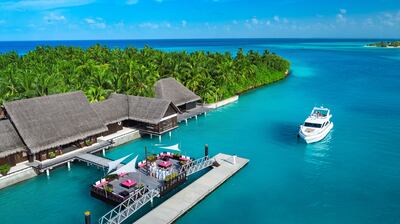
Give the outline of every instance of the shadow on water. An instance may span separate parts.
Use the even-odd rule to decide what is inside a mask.
[[[275,123],[271,123],[271,130],[267,130],[269,134],[273,133],[272,134],[273,139],[281,143],[286,144],[293,145],[298,144],[297,137],[298,132],[299,128],[299,123],[291,122],[279,122]]]

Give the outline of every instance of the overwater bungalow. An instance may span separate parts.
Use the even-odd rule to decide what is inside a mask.
[[[9,164],[7,165],[14,166],[20,162],[27,160],[27,151],[25,146],[18,134],[11,123],[9,119],[0,120],[0,165]]]
[[[190,90],[182,84],[173,78],[169,77],[171,78],[166,78],[158,80],[155,85],[155,93],[157,98],[169,100],[173,102],[177,106],[181,112],[184,112],[195,108],[197,104],[201,101],[201,97],[197,95]]]
[[[119,102],[120,110],[122,117],[129,118],[124,120],[123,125],[135,128],[141,131],[142,133],[158,135],[168,132],[178,127],[177,122],[177,115],[179,110],[172,102],[167,100],[154,98],[134,96],[130,95],[118,94],[111,94],[109,99],[115,100]]]
[[[106,126],[108,130],[101,135],[108,135],[116,132],[123,129],[123,125],[122,122],[129,119],[127,108],[127,102],[126,97],[114,97],[98,102],[92,103],[91,105],[93,109],[101,118]]]
[[[108,130],[102,120],[92,108],[87,99],[82,91],[68,93],[58,94],[14,101],[4,103],[6,113],[18,134],[28,149],[28,157],[31,162],[35,160],[42,161],[60,154],[64,153],[65,150],[71,150],[71,145],[80,147],[94,143],[100,134]],[[72,147],[72,150],[77,148]]]

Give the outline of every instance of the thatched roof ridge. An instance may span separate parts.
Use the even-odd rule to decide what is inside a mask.
[[[152,124],[156,124],[160,122],[160,121],[164,116],[170,105],[174,107],[174,108],[178,113],[178,109],[172,104],[172,102],[167,100],[154,98],[135,96],[128,95],[129,115],[129,119],[148,123]]]
[[[82,91],[73,92],[26,99],[5,103],[4,105],[10,118],[29,149],[33,153],[67,144],[107,131],[107,129],[102,120],[93,110]]]
[[[107,125],[114,123],[120,122],[128,119],[128,115],[127,98],[115,97],[114,98],[110,98],[100,102],[92,103],[91,105],[93,109],[98,115],[98,116],[102,118],[103,122]]]
[[[21,139],[9,120],[5,120],[0,120],[0,158],[3,158],[12,154],[24,151],[26,151],[26,149]]]
[[[164,116],[170,105],[174,108],[178,114],[179,110],[171,101],[163,99],[144,97],[129,95],[112,93],[109,97],[109,99],[118,99],[120,106],[128,111],[128,119],[152,124],[156,124],[160,122],[160,121]]]
[[[156,97],[159,98],[169,100],[173,102],[176,106],[180,106],[186,103],[197,101],[201,100],[201,97],[197,95],[190,90],[182,84],[173,78],[169,77],[171,78],[166,78],[158,80],[155,85],[155,89]]]

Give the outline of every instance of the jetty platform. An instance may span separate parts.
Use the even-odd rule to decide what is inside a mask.
[[[75,159],[82,162],[86,162],[88,164],[96,166],[103,169],[108,168],[108,165],[112,160],[98,156],[88,153],[80,153],[75,156]]]
[[[199,116],[203,114],[205,114],[210,111],[211,111],[211,109],[202,105],[197,105],[195,108],[188,110],[182,113],[183,114],[178,114],[178,115],[177,119],[179,123],[180,122],[184,121],[187,122],[187,120],[192,118],[195,117]]]
[[[183,189],[135,222],[135,224],[146,224],[150,223],[155,224],[167,224],[175,222],[179,217],[183,215],[222,184],[245,166],[249,161],[248,159],[236,157],[236,164],[233,160],[233,156],[225,154],[219,153],[214,158],[221,166],[215,167],[191,184]]]

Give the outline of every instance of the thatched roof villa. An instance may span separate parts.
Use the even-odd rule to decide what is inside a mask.
[[[190,90],[182,84],[173,78],[169,77],[171,78],[166,78],[158,80],[155,85],[155,89],[156,97],[162,99],[170,100],[183,112],[195,108],[197,103],[201,101],[201,97],[197,95]]]
[[[6,120],[0,120],[0,164],[4,164],[6,163],[12,166],[27,159],[27,151],[25,146],[18,134],[9,120],[5,119]]]
[[[103,121],[91,107],[87,99],[81,90],[76,92],[66,93],[20,100],[5,103],[4,106],[8,115],[14,126],[28,148],[31,155],[36,155],[36,159],[41,160],[47,159],[49,150],[57,149],[61,150],[60,147],[90,138],[108,130]],[[55,152],[60,153],[60,151]]]
[[[119,94],[111,94],[107,100],[90,104],[82,91],[72,92],[20,100],[4,103],[5,112],[0,123],[0,165],[6,163],[13,165],[26,159],[43,161],[61,154],[96,142],[99,136],[113,133],[121,129],[124,125],[135,128],[146,134],[159,135],[177,128],[177,115],[180,111],[170,100]]]
[[[107,100],[93,104],[92,106],[97,113],[102,116],[109,129],[117,130],[116,124],[121,125],[121,120],[126,125],[137,129],[144,133],[159,135],[177,128],[177,117],[178,109],[171,101],[160,99],[119,94],[111,94]],[[114,104],[115,108],[109,106]]]

